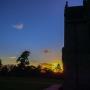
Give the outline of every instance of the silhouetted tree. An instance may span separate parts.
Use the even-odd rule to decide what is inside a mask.
[[[0,68],[2,65],[2,60],[0,58]]]
[[[61,68],[60,64],[57,64],[56,69],[61,69]]]
[[[26,51],[22,52],[23,53],[19,56],[21,57],[18,57],[17,62],[19,61],[21,66],[24,66],[29,64],[28,55],[29,57],[30,52],[29,51]]]
[[[58,71],[56,72],[61,71],[61,67],[60,64],[57,64],[56,68],[54,68]]]

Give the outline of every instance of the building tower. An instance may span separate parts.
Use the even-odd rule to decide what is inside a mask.
[[[90,62],[89,64],[90,60],[90,0],[83,0],[83,5],[79,6],[68,6],[68,2],[66,2],[64,14],[64,46],[62,50],[62,57],[64,65],[64,75],[65,79],[64,86],[64,90],[90,90]]]

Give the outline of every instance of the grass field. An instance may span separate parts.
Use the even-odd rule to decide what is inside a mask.
[[[0,90],[42,90],[54,84],[60,84],[64,81],[63,80],[57,79],[53,79],[49,78],[51,79],[45,78],[36,78],[32,77],[34,78],[24,77],[0,77]]]

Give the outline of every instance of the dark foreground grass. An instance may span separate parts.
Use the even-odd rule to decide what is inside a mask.
[[[0,90],[42,90],[50,86],[51,85],[56,84],[60,84],[64,81],[59,79],[45,78],[37,78],[31,77],[33,78],[29,77],[31,78],[27,77],[0,77]]]

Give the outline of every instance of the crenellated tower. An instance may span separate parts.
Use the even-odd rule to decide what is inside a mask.
[[[90,84],[89,86],[90,80],[90,62],[89,64],[90,58],[90,0],[83,0],[83,5],[79,6],[68,6],[68,2],[67,1],[65,6],[64,13],[64,46],[62,50],[62,57],[64,64],[64,73],[65,77],[64,75],[65,80],[64,85],[64,90],[90,90]]]

